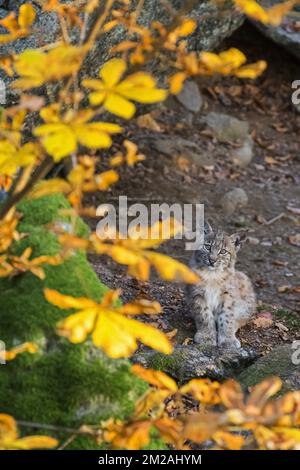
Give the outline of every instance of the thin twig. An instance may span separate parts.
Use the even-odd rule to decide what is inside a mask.
[[[285,214],[283,211],[282,213],[281,213],[275,217],[269,220],[264,222],[264,225],[270,225],[279,220],[286,215]]]
[[[66,433],[69,433],[73,435],[83,435],[81,434],[91,435],[91,432],[87,430],[82,429],[77,429],[66,427],[41,423],[32,422],[28,421],[21,420],[17,420],[17,425],[20,427],[25,427],[37,429],[42,429],[50,431]]]
[[[0,219],[4,217],[9,211],[15,205],[31,190],[38,180],[42,178],[50,171],[54,164],[54,161],[49,157],[47,155],[29,181],[23,189],[17,193],[8,198],[5,202],[0,212]]]

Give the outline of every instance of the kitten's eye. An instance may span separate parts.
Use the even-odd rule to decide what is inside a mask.
[[[206,251],[210,251],[211,247],[211,245],[207,244],[205,244],[204,247]]]
[[[224,255],[228,253],[229,252],[225,249],[221,249],[220,252],[220,254]]]

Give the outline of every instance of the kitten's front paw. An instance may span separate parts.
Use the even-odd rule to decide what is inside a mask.
[[[221,348],[232,350],[238,350],[241,348],[241,344],[240,341],[236,338],[231,339],[225,338],[226,339],[219,340],[218,346]]]
[[[194,337],[194,342],[198,344],[200,344],[204,346],[216,346],[217,344],[216,339],[213,334],[209,335],[198,330]]]

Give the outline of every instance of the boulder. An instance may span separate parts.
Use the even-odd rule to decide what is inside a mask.
[[[173,158],[182,157],[195,164],[201,167],[210,166],[214,164],[214,161],[212,155],[205,152],[194,142],[183,138],[179,136],[175,136],[169,137],[153,135],[149,141],[150,146],[158,152]]]
[[[238,379],[245,388],[245,389],[258,383],[271,376],[279,376],[282,380],[284,385],[283,387],[283,391],[292,390],[300,390],[300,345],[294,344],[293,343],[276,347],[268,354],[258,359],[255,363],[244,370],[238,377]]]
[[[137,399],[147,388],[145,383],[130,373],[130,363],[126,360],[112,360],[89,342],[75,345],[55,334],[56,322],[69,315],[70,311],[61,310],[46,301],[43,294],[43,287],[55,289],[62,293],[74,296],[86,296],[100,301],[107,288],[100,282],[87,260],[84,252],[79,251],[58,266],[45,265],[46,280],[42,281],[28,271],[12,279],[0,278],[0,339],[5,342],[7,350],[26,341],[32,341],[38,344],[40,350],[34,354],[24,353],[4,365],[0,365],[0,392],[1,412],[9,414],[20,420],[77,428],[83,423],[94,424],[109,417],[124,418],[130,416],[133,411]],[[60,248],[56,236],[45,228],[45,224],[62,221],[59,211],[70,207],[64,196],[53,195],[30,201],[22,202],[18,207],[19,212],[24,214],[19,229],[29,235],[14,245],[14,252],[19,254],[28,246],[32,247],[34,256],[56,254]],[[67,448],[80,449],[99,448],[92,440],[80,437],[75,439]],[[76,230],[80,236],[86,235],[88,227],[78,218]],[[65,440],[68,436],[55,433],[57,438]]]
[[[267,37],[286,49],[293,55],[299,59],[300,59],[300,32],[298,27],[300,15],[299,6],[297,7],[287,15],[279,26],[273,26],[259,22],[254,21],[253,24]],[[260,3],[264,8],[268,8],[274,5],[282,4],[282,0],[260,0],[259,4]]]
[[[244,189],[240,188],[235,188],[231,190],[224,194],[220,201],[220,205],[226,215],[232,215],[235,211],[237,209],[247,206],[248,202],[248,196]]]
[[[229,350],[221,350],[215,347],[204,347],[200,345],[193,344],[184,346],[177,346],[172,354],[167,356],[159,352],[145,351],[137,353],[133,356],[133,361],[139,363],[145,367],[161,370],[165,372],[182,383],[194,378],[208,378],[220,381],[229,378],[238,374],[255,360],[256,354],[252,351],[244,349],[228,351]]]
[[[211,130],[217,139],[223,142],[233,141],[238,140],[245,141],[249,136],[249,125],[247,121],[243,121],[229,115],[215,112],[211,112],[204,116],[204,121]]]
[[[218,5],[210,0],[205,0],[201,2],[194,2],[195,6],[191,11],[190,16],[201,20],[197,29],[190,39],[190,47],[197,50],[206,50],[216,48],[224,39],[232,34],[242,23],[244,19],[243,15],[237,12],[232,3],[226,3],[226,7]],[[1,56],[10,52],[19,53],[25,50],[43,46],[58,39],[60,33],[60,29],[55,13],[42,12],[35,2],[30,2],[34,4],[38,12],[36,21],[34,25],[34,34],[11,43],[1,45]],[[97,42],[96,46],[89,55],[85,63],[86,71],[91,75],[96,75],[99,68],[109,57],[109,52],[112,47],[126,38],[122,27],[117,27],[108,33],[101,36]],[[168,23],[171,21],[170,14],[163,7],[159,0],[145,0],[144,5],[139,21],[144,26],[150,26],[152,21],[160,21]],[[16,11],[23,1],[13,0],[11,3],[11,7],[3,8],[7,2],[0,9],[2,16],[9,13],[8,9],[13,7]],[[180,10],[187,2],[184,0],[173,0],[170,2],[176,10]],[[131,4],[135,5],[138,0],[134,0]],[[92,16],[91,21],[95,20]]]

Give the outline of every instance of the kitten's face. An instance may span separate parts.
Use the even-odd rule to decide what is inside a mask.
[[[215,233],[211,232],[205,235],[204,243],[202,247],[195,252],[195,264],[198,269],[205,268],[212,271],[217,270],[223,270],[229,267],[233,267],[236,260],[236,255],[240,245],[240,236],[234,235],[229,236],[220,230]]]

